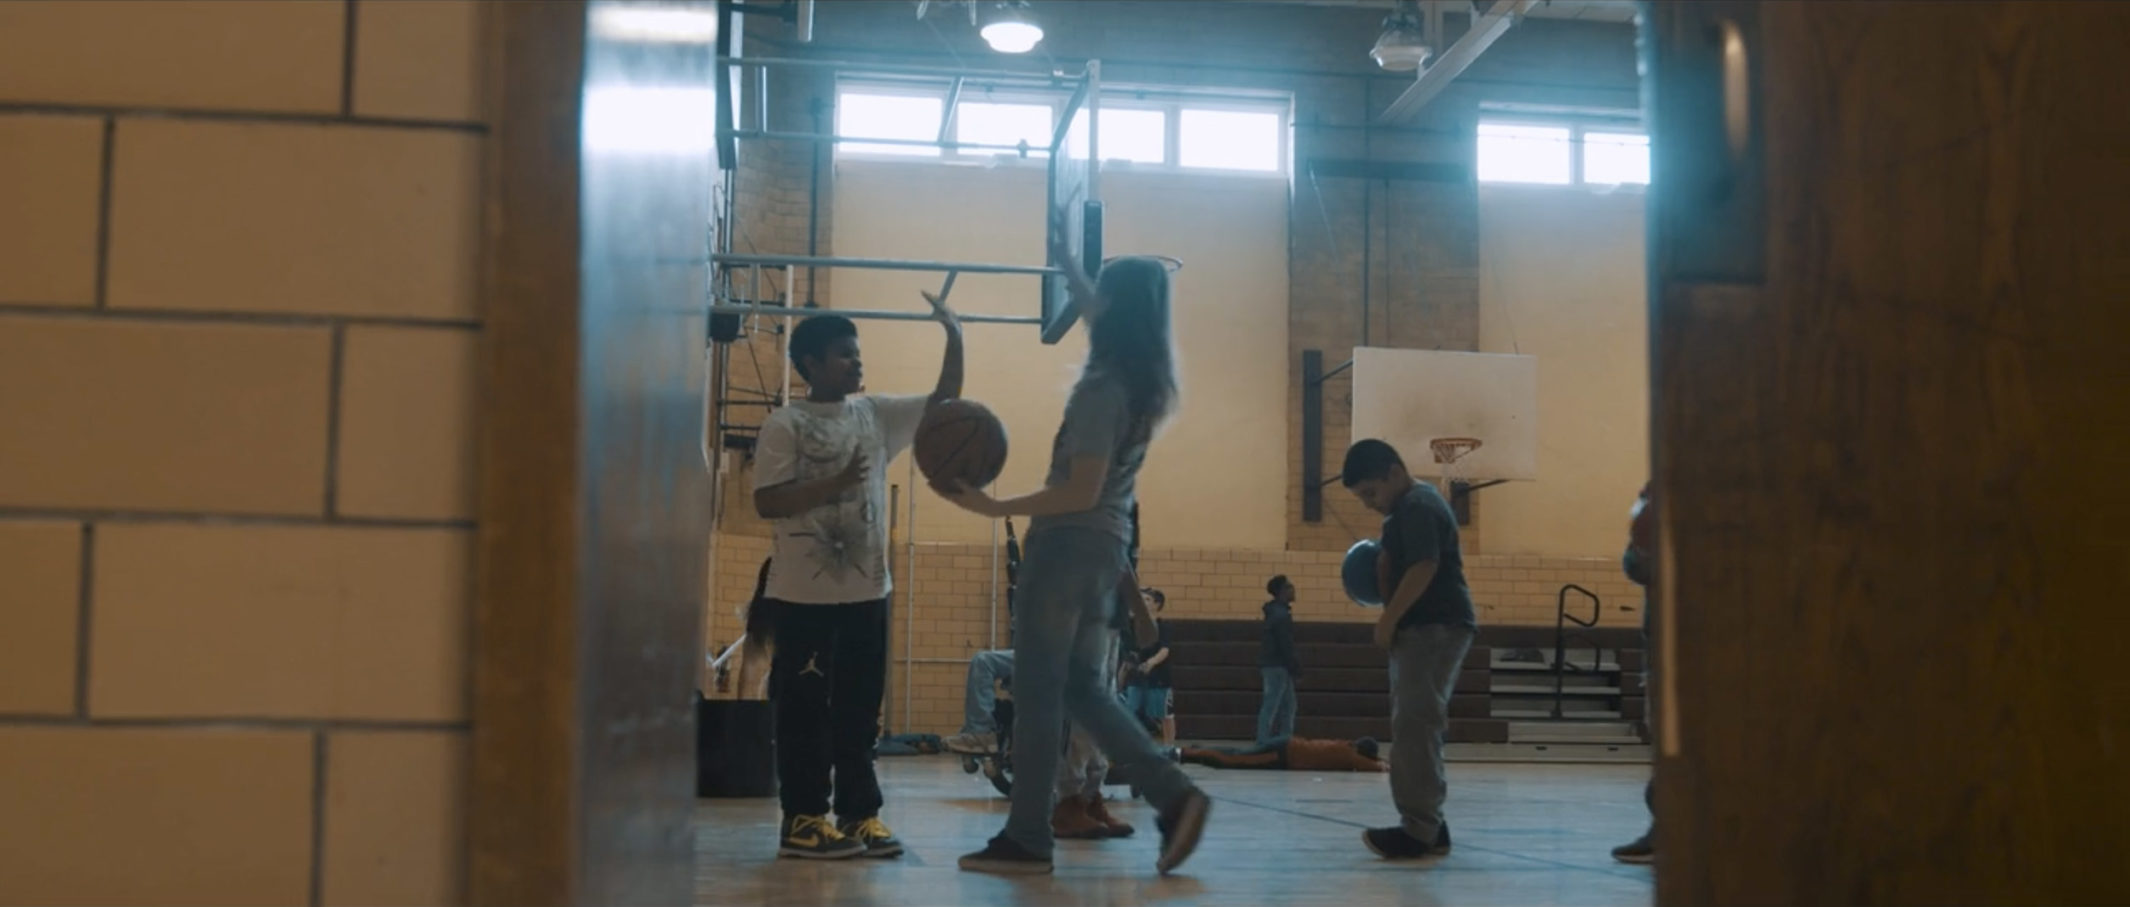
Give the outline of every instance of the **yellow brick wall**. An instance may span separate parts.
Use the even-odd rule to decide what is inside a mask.
[[[0,2],[0,444],[0,811],[0,904],[445,904],[463,900],[463,799],[468,712],[482,159],[485,140],[481,6],[456,0],[223,2]]]
[[[994,586],[991,548],[980,545],[917,545],[913,574],[907,548],[898,542],[892,566],[900,586],[895,596],[886,709],[890,731],[950,734],[960,730],[967,658],[992,646],[994,589],[997,595],[996,644],[1008,640],[1002,559]],[[1141,553],[1141,580],[1166,592],[1169,617],[1185,619],[1259,619],[1265,581],[1274,574],[1287,574],[1297,584],[1296,618],[1305,621],[1366,622],[1381,612],[1352,606],[1339,589],[1337,552],[1236,549],[1145,548]],[[1483,626],[1550,626],[1555,622],[1557,593],[1564,584],[1576,583],[1601,596],[1603,626],[1640,626],[1641,591],[1621,574],[1617,560],[1474,555],[1467,558],[1467,574]],[[760,536],[720,533],[714,541],[716,560],[709,637],[715,643],[728,644],[741,634],[740,614],[770,543]],[[1587,600],[1571,599],[1570,612],[1589,616]]]

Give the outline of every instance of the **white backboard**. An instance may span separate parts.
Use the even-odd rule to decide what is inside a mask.
[[[1359,347],[1353,352],[1352,439],[1378,438],[1396,446],[1414,476],[1439,477],[1441,472],[1427,445],[1432,438],[1469,437],[1481,439],[1482,447],[1459,460],[1460,477],[1466,480],[1537,479],[1537,358],[1525,355]]]

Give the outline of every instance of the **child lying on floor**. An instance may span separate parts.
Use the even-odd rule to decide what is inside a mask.
[[[1181,750],[1182,762],[1229,769],[1386,772],[1388,766],[1378,758],[1379,744],[1374,739],[1366,737],[1351,741],[1321,740],[1288,737],[1245,748],[1212,748],[1186,747]]]

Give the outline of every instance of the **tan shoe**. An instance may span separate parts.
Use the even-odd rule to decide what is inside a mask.
[[[1052,823],[1054,837],[1058,839],[1085,840],[1101,839],[1109,836],[1107,826],[1097,821],[1089,815],[1087,802],[1083,797],[1075,796],[1060,799],[1054,809]]]
[[[1092,820],[1106,828],[1107,837],[1119,838],[1132,836],[1136,830],[1133,826],[1114,817],[1107,811],[1105,798],[1097,797],[1088,802],[1086,813]]]

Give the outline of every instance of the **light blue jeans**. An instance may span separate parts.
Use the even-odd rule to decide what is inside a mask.
[[[1110,770],[1109,761],[1084,728],[1075,722],[1068,736],[1065,754],[1060,766],[1057,784],[1057,797],[1061,800],[1074,797],[1099,798],[1102,792],[1102,785]],[[1110,653],[1102,668],[1105,677],[1114,677],[1117,673],[1119,645],[1114,630],[1111,634]]]
[[[965,720],[960,732],[966,734],[993,734],[997,731],[993,717],[995,681],[1003,678],[1010,683],[1014,670],[1014,650],[982,650],[971,657],[967,674],[965,697]]]
[[[1119,767],[1127,771],[1150,803],[1163,812],[1179,805],[1194,788],[1177,765],[1164,758],[1139,723],[1125,711],[1105,673],[1116,635],[1110,625],[1117,586],[1128,567],[1125,542],[1106,533],[1074,527],[1053,527],[1029,536],[1015,617],[1015,775],[1022,779],[1056,779],[1068,720],[1078,725]],[[1054,847],[1051,824],[1056,789],[1050,784],[1016,783],[1004,835],[1034,855],[1049,857]]]
[[[1263,745],[1293,736],[1297,705],[1296,689],[1291,674],[1285,667],[1261,667],[1262,684],[1261,705],[1256,732],[1256,743]]]

